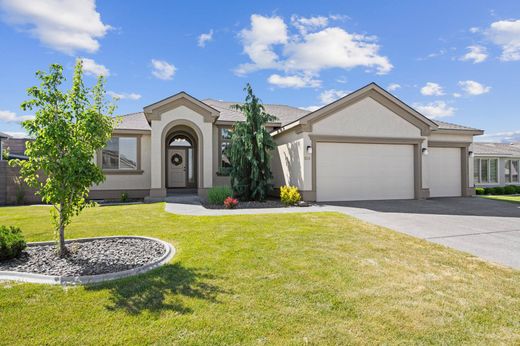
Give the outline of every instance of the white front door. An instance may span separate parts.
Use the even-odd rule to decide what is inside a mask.
[[[167,163],[168,167],[168,187],[173,188],[186,187],[186,149],[168,149],[168,161]]]

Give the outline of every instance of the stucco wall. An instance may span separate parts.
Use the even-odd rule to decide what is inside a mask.
[[[274,138],[277,146],[273,153],[272,162],[273,182],[276,187],[287,185],[297,186],[301,190],[311,190],[312,188],[310,179],[305,179],[311,170],[310,163],[307,171],[305,168],[310,161],[310,155],[306,155],[305,137],[309,137],[303,133],[297,134],[293,131],[289,131]]]
[[[350,136],[373,137],[387,137],[410,138],[417,138],[421,136],[419,129],[370,97],[367,97],[313,124],[312,129],[314,134]]]

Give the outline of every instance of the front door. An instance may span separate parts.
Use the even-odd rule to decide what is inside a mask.
[[[187,156],[186,153],[186,149],[182,148],[183,149],[168,149],[168,187],[173,188],[181,188],[187,186],[186,171],[187,164],[186,160]]]

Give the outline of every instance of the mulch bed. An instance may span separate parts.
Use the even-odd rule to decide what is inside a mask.
[[[0,271],[6,271],[27,272],[46,275],[73,276],[96,275],[123,271],[140,267],[157,260],[167,251],[162,243],[149,239],[127,238],[110,238],[106,239],[95,239],[84,242],[71,242],[66,245],[70,255],[61,259],[57,254],[55,245],[44,245],[28,246],[18,258],[0,261]]]
[[[278,200],[276,199],[270,199],[262,202],[254,201],[239,201],[238,205],[233,209],[246,209],[267,208],[287,208],[289,207],[283,204]],[[207,202],[202,204],[205,208],[210,209],[226,209],[224,205],[209,204]],[[310,204],[302,202],[301,207],[309,206]]]

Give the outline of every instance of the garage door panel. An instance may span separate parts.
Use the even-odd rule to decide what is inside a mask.
[[[414,149],[412,145],[360,144],[350,143],[317,143],[316,165],[317,201],[375,200],[382,199],[414,199]]]
[[[461,148],[439,148],[433,147],[429,149],[429,181],[430,197],[452,197],[461,196],[461,185],[462,181],[461,166]]]

